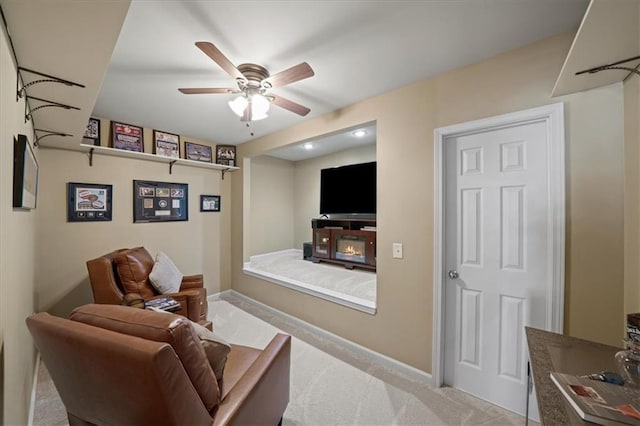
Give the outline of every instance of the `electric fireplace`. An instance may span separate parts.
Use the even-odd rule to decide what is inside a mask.
[[[359,236],[344,234],[337,234],[335,240],[335,259],[361,263],[366,263],[366,258],[365,254],[366,246],[366,236]]]
[[[376,270],[376,239],[375,220],[353,220],[345,219],[341,220],[319,219],[312,219],[313,232],[312,255],[311,261],[317,262],[328,262],[341,264],[350,270],[355,267]]]

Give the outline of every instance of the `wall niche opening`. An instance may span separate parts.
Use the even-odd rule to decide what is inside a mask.
[[[377,286],[375,267],[375,212],[360,211],[354,213],[345,210],[334,214],[322,214],[321,207],[321,170],[376,162],[376,122],[349,127],[339,131],[277,148],[252,157],[243,169],[246,190],[244,251],[245,255],[244,272],[271,282],[371,314],[375,314]],[[373,180],[375,198],[375,173],[366,179],[355,174],[344,183],[348,195],[356,196]],[[355,236],[361,233],[367,237],[353,239],[372,245],[367,252],[360,242],[352,247],[345,246],[344,238],[331,240],[332,231],[338,236],[338,227]],[[323,257],[319,242],[327,244],[327,256]],[[323,237],[317,235],[318,227],[322,228]],[[358,246],[362,253],[356,253]]]

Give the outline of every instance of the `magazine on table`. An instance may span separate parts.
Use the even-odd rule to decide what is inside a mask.
[[[145,301],[145,308],[151,307],[171,312],[175,311],[180,310],[181,306],[179,302],[174,299],[170,297],[160,297],[162,298],[157,298]]]
[[[574,375],[552,372],[549,376],[580,417],[584,420],[603,425],[633,425],[640,426],[640,390],[629,387],[604,382]]]

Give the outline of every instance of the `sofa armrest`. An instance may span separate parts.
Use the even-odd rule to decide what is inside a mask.
[[[183,278],[180,289],[181,291],[190,289],[203,288],[204,284],[203,283],[203,274],[197,274],[195,275],[187,275],[183,276]]]
[[[271,341],[245,373],[223,399],[215,412],[213,425],[225,425],[229,424],[246,425],[274,425],[278,424],[289,402],[291,336],[278,333]]]
[[[190,320],[196,322],[200,321],[202,305],[201,307],[202,300],[200,291],[195,290],[188,290],[175,293],[162,294],[146,300],[150,300],[165,297],[170,297],[176,300],[181,305],[181,309],[177,311],[173,311],[172,313],[186,317]]]

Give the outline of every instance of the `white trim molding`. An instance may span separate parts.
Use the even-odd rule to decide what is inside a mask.
[[[435,129],[434,136],[434,303],[433,353],[432,373],[434,386],[442,386],[444,378],[444,283],[444,231],[445,227],[444,208],[445,169],[444,164],[444,145],[447,139],[486,130],[494,130],[505,127],[534,122],[542,122],[546,124],[548,149],[547,165],[548,199],[547,256],[548,266],[546,295],[547,315],[545,321],[546,330],[563,333],[564,302],[565,253],[565,154],[564,103],[556,103],[549,105]]]

